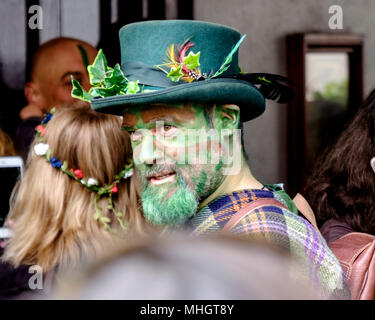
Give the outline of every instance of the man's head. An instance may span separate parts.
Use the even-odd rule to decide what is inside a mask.
[[[130,133],[135,164],[142,178],[142,201],[144,213],[147,219],[155,224],[179,225],[183,223],[196,212],[199,202],[214,192],[222,183],[226,174],[227,165],[233,158],[233,150],[237,147],[237,160],[241,149],[238,132],[239,120],[239,111],[236,105],[206,105],[189,103],[172,105],[158,104],[128,108],[125,112],[123,119],[123,127]]]
[[[142,177],[143,183],[142,205],[145,215],[152,223],[181,225],[196,212],[198,205],[203,206],[215,197],[232,191],[238,187],[260,186],[243,164],[239,114],[240,109],[242,122],[256,118],[265,111],[265,95],[276,99],[285,88],[282,84],[276,81],[285,78],[268,74],[245,74],[241,72],[238,63],[238,49],[244,38],[237,30],[221,25],[200,21],[174,20],[140,22],[126,25],[119,32],[121,51],[121,63],[112,68],[108,67],[102,51],[91,68],[104,76],[98,78],[94,96],[87,94],[77,85],[77,97],[84,100],[91,99],[91,107],[96,111],[124,116],[124,126],[131,134],[135,164]]]
[[[90,89],[89,79],[81,51],[87,56],[88,63],[92,63],[97,53],[97,49],[87,43],[80,40],[68,38],[56,38],[45,43],[40,46],[33,58],[31,74],[31,81],[25,85],[25,94],[29,104],[36,106],[43,112],[47,112],[50,108],[75,101],[71,96],[71,90],[72,88],[70,75],[77,79],[86,90]]]

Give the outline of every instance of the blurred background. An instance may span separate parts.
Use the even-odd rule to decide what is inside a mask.
[[[317,156],[328,146],[362,100],[375,85],[375,66],[373,53],[375,49],[375,1],[369,0],[151,0],[1,0],[0,7],[0,89],[1,93],[0,116],[1,128],[13,138],[19,121],[18,111],[26,104],[22,88],[28,79],[32,55],[39,45],[50,39],[61,36],[79,38],[105,51],[110,66],[120,61],[118,30],[125,24],[137,21],[159,19],[194,19],[224,24],[237,29],[247,36],[239,51],[240,66],[244,72],[262,72],[279,74],[290,77],[295,83],[297,92],[295,99],[288,106],[268,101],[265,113],[259,118],[244,124],[245,145],[251,169],[256,177],[264,183],[284,182],[292,196],[303,187],[303,182]],[[42,8],[42,28],[30,29],[29,21],[33,14],[28,11],[35,4]],[[329,11],[334,4],[342,9],[341,15],[339,10]]]

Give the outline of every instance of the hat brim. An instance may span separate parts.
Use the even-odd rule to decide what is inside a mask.
[[[163,103],[166,104],[191,102],[204,104],[208,103],[233,104],[240,106],[240,113],[241,121],[248,121],[261,115],[265,109],[265,100],[259,89],[250,83],[245,81],[227,78],[214,79],[182,84],[159,90],[135,94],[122,95],[102,98],[96,98],[91,101],[91,105],[94,110],[99,112],[117,115],[121,115],[132,106],[155,104]]]

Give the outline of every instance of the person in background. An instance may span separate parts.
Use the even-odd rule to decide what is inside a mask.
[[[332,147],[328,148],[315,165],[312,175],[308,180],[304,192],[316,214],[321,233],[342,264],[348,278],[352,293],[353,299],[375,299],[375,168],[375,90],[373,90],[353,118],[346,127]],[[369,266],[372,257],[373,262]]]
[[[251,241],[228,236],[222,237],[202,237],[192,238],[183,233],[136,243],[129,245],[120,245],[113,248],[94,263],[89,263],[62,276],[57,287],[51,295],[52,299],[80,299],[89,300],[93,299],[134,300],[215,300],[292,299],[324,299],[320,292],[309,285],[308,277],[301,273],[301,269],[285,250],[257,241]]]
[[[17,148],[25,159],[35,134],[35,128],[40,122],[44,113],[47,113],[52,107],[56,107],[73,102],[75,101],[71,96],[71,76],[80,81],[86,90],[90,88],[86,65],[93,62],[97,52],[96,48],[89,44],[81,40],[70,38],[61,37],[50,40],[41,45],[36,52],[32,60],[31,79],[25,86],[24,90],[26,99],[28,103],[25,107],[21,109],[19,116],[22,121],[17,128],[16,133],[16,144]]]
[[[2,260],[14,267],[37,265],[41,268],[49,283],[53,283],[54,275],[59,271],[75,267],[88,257],[93,257],[101,251],[107,249],[114,241],[127,239],[142,233],[145,224],[142,213],[138,209],[138,202],[136,176],[132,176],[131,149],[128,134],[122,130],[120,117],[94,112],[88,107],[70,105],[56,110],[55,115],[49,112],[37,128],[38,132],[28,157],[23,181],[13,190],[12,205],[6,222],[11,220],[13,236],[9,239],[3,255]]]

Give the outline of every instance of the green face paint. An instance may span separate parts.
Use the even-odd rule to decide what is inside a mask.
[[[89,61],[87,53],[83,46],[80,44],[77,45],[77,46],[80,52],[83,64],[84,64],[86,70],[87,72],[87,68],[89,64]]]
[[[204,107],[200,105],[175,105],[171,106],[149,106],[133,108],[131,111],[125,112],[123,127],[130,133],[135,165],[142,179],[142,199],[144,214],[150,222],[161,225],[165,224],[174,225],[182,224],[194,214],[200,201],[206,198],[217,189],[224,179],[222,172],[223,162],[220,155],[222,150],[220,139],[220,131],[210,134],[211,127],[209,118]]]

